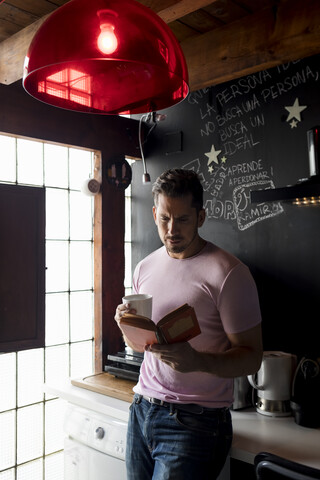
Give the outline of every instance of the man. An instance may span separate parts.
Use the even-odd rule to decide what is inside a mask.
[[[127,480],[186,480],[191,479],[212,480],[217,477],[223,466],[232,442],[232,426],[229,408],[232,403],[233,378],[254,373],[259,369],[262,357],[261,318],[256,287],[248,268],[232,255],[200,237],[198,230],[205,222],[205,212],[203,208],[203,189],[198,177],[193,171],[177,169],[166,171],[158,178],[153,187],[154,205],[153,214],[163,246],[151,254],[137,265],[134,275],[134,292],[153,295],[153,320],[156,324],[165,314],[185,303],[194,306],[202,333],[189,342],[166,345],[146,345],[138,383],[134,388],[135,396],[131,407],[126,450]],[[120,304],[114,318],[118,322],[124,313],[130,311],[130,305]],[[139,350],[136,345],[128,344],[135,350]]]

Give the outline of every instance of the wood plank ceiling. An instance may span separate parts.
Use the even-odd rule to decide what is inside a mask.
[[[140,0],[140,2],[155,11],[170,27],[179,41],[185,54],[189,72],[191,91],[217,84],[284,63],[316,54],[320,52],[320,0]],[[70,0],[0,0],[0,83],[9,84],[21,80],[24,57],[32,37],[45,18],[57,8]]]

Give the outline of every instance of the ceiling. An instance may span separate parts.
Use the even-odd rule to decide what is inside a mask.
[[[140,0],[140,2],[155,11],[171,28],[181,45],[185,55],[189,71],[190,87],[192,91],[220,83],[300,58],[320,53],[320,2],[316,0],[152,0]],[[22,78],[23,61],[29,44],[34,34],[46,17],[69,0],[0,0],[0,83],[9,85]]]

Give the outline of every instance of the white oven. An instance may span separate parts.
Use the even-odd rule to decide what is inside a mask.
[[[64,480],[100,480],[104,479],[113,480],[126,480],[125,457],[125,452],[127,424],[124,420],[113,417],[78,406],[74,405],[69,405],[66,413],[64,427],[66,435],[64,449],[65,467]]]

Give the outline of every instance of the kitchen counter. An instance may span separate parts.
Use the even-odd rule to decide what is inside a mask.
[[[107,373],[103,373],[99,374],[93,375],[80,379],[72,379],[70,384],[80,387],[115,398],[126,401],[131,403],[134,394],[133,389],[135,382],[117,378]]]
[[[234,437],[230,457],[253,465],[255,455],[262,451],[267,451],[297,462],[302,463],[320,469],[320,429],[312,429],[299,426],[294,421],[293,417],[272,417],[259,414],[253,408],[244,410],[232,411]],[[134,382],[118,379],[107,373],[102,373],[81,379],[72,380],[63,385],[57,386],[46,386],[46,392],[64,399],[71,403],[126,420],[128,420],[129,406],[132,399]]]
[[[270,452],[296,462],[311,466],[320,469],[320,429],[312,429],[303,427],[296,424],[293,417],[273,417],[262,415],[253,410],[232,411],[234,433],[234,437],[231,452],[231,457],[249,463],[253,463],[255,455],[262,451]]]
[[[128,390],[132,390],[134,383],[124,380],[117,379],[106,373],[96,375],[64,382],[64,383],[45,385],[45,393],[59,397],[75,405],[107,415],[126,421],[128,421],[130,403],[133,396],[133,391],[130,395]],[[116,389],[113,387],[117,385]]]

